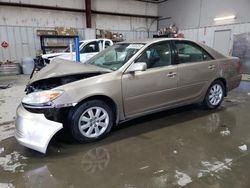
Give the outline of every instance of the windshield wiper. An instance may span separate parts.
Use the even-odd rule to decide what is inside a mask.
[[[116,62],[104,62],[103,65],[110,65],[123,63],[119,61],[114,61]]]
[[[99,65],[101,64],[97,64],[87,63],[90,65],[103,68],[109,70],[109,72],[114,70],[112,70],[112,69],[105,66]],[[85,62],[85,64],[86,64],[86,63]]]

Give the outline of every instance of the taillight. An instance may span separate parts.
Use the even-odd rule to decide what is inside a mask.
[[[239,59],[237,62],[237,72],[240,73],[241,73],[242,61]]]

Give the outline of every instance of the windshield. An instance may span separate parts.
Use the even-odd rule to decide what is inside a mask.
[[[124,65],[127,61],[131,59],[133,55],[139,51],[144,45],[145,44],[126,43],[121,43],[112,46],[108,48],[92,58],[88,61],[86,63],[101,67],[109,69],[114,71],[117,70]]]

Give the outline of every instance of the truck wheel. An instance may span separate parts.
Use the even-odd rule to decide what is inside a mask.
[[[105,137],[110,131],[113,125],[114,121],[114,114],[112,110],[109,105],[108,105],[104,102],[100,100],[92,100],[90,101],[84,102],[83,104],[79,106],[75,109],[74,110],[70,118],[70,124],[71,122],[70,128],[72,135],[77,141],[82,142],[92,142],[100,139]]]
[[[204,106],[208,109],[215,109],[219,107],[223,100],[225,95],[225,87],[223,83],[219,80],[217,80],[212,83],[207,92],[205,98],[203,102]]]

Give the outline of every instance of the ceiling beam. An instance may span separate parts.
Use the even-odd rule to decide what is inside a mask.
[[[86,14],[86,26],[87,28],[91,28],[91,0],[85,0]]]
[[[152,3],[157,4],[162,3],[167,1],[169,0],[135,0],[138,1],[149,3]]]

